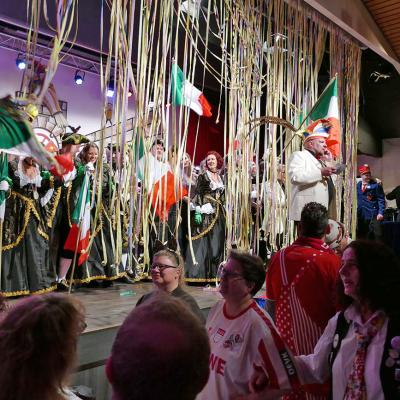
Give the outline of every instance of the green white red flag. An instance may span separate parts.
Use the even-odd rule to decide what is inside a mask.
[[[170,168],[169,164],[158,160],[149,152],[146,156],[144,153],[138,163],[138,176],[142,183],[142,187],[146,188],[149,195],[150,202],[157,215],[163,220],[167,220],[169,210],[172,205],[176,203],[189,193],[186,188],[182,188],[178,181],[175,184],[175,178]]]
[[[44,148],[27,122],[25,122],[15,104],[7,98],[4,99],[0,99],[0,150],[7,153],[23,157],[33,157],[38,163],[47,167],[57,164],[51,154]]]
[[[212,117],[211,106],[205,97],[203,93],[187,80],[183,72],[175,62],[172,66],[172,105],[184,105],[188,107],[201,116]]]
[[[326,145],[336,159],[340,155],[341,145],[341,141],[340,118],[338,100],[338,88],[337,77],[334,77],[328,85],[317,101],[308,117],[312,121],[307,128],[305,135],[313,133],[324,132],[329,134]]]
[[[88,248],[90,237],[90,180],[89,173],[86,171],[80,191],[78,201],[72,215],[72,225],[66,241],[64,247],[65,250],[76,251],[79,256],[78,261],[78,265],[80,265],[85,261],[86,261],[89,255]]]

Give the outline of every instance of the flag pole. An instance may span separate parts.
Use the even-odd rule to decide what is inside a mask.
[[[321,101],[320,100],[337,77],[339,75],[336,73],[334,77],[333,77],[325,88],[324,90],[318,98],[317,102],[316,102],[303,120],[299,127],[297,129],[285,145],[283,151],[285,151],[288,147],[296,135],[296,133],[300,131],[301,128],[315,109],[319,103]]]
[[[324,94],[325,94],[330,87],[331,85],[337,77],[338,74],[336,73],[334,77],[333,77],[325,88],[324,90],[318,98],[316,102],[303,120],[299,127],[298,128],[297,130],[298,132],[307,120],[311,114],[315,109],[319,103]]]
[[[72,267],[70,279],[70,283],[69,287],[68,294],[71,294],[73,282],[74,272],[75,274],[76,262],[78,248],[78,244],[79,242],[82,229],[83,222],[86,210],[86,202],[88,194],[87,192],[84,200],[86,201],[82,201],[84,207],[84,211],[82,215],[83,216],[80,216],[78,233],[75,245],[74,255],[72,265]],[[90,179],[89,178],[86,174],[84,179],[88,179]],[[86,185],[85,184],[85,180],[82,182],[82,186]],[[86,252],[89,249],[85,249]]]
[[[3,245],[3,229],[4,219],[5,215],[3,214],[0,218],[0,289],[1,291],[2,273],[2,265]],[[8,176],[8,164],[7,157],[6,153],[2,152],[0,154],[2,159],[2,163],[7,163],[2,165],[2,169],[1,174],[5,173],[5,168]],[[6,197],[3,202],[2,206],[5,207]]]
[[[3,221],[5,220],[0,218],[0,288],[1,290],[2,274],[2,263],[3,245],[2,247],[3,241],[2,242],[3,237]]]
[[[82,219],[79,223],[79,226],[78,233],[75,246],[74,255],[72,263],[72,267],[69,285],[68,294],[71,294],[73,282],[73,279],[75,271],[77,254],[78,246],[79,241],[82,228],[82,224],[83,218]]]

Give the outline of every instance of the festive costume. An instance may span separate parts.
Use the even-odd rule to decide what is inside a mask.
[[[294,152],[291,156],[288,163],[288,173],[291,184],[291,196],[289,210],[289,219],[300,222],[301,212],[304,206],[310,202],[316,202],[321,204],[328,208],[330,199],[329,190],[328,179],[323,177],[321,173],[322,164],[310,151],[306,150]]]
[[[219,264],[223,261],[225,246],[225,212],[223,204],[224,200],[224,186],[222,178],[219,176],[218,182],[214,182],[210,177],[211,173],[207,171],[198,176],[195,194],[192,203],[194,209],[191,213],[191,239],[196,262],[195,264],[190,250],[190,246],[187,246],[185,262],[186,277],[186,281],[191,282],[205,282],[215,280],[216,274]]]
[[[90,176],[91,186],[90,200],[95,200],[91,208],[90,229],[91,235],[94,239],[87,259],[83,264],[75,268],[74,282],[79,283],[87,283],[96,280],[113,280],[126,275],[120,269],[120,265],[116,265],[115,263],[114,220],[113,214],[111,211],[111,202],[114,189],[114,186],[109,165],[103,165],[102,186],[102,196],[100,202],[99,216],[96,221],[95,215],[96,211],[97,189],[94,183],[94,175]],[[82,165],[85,169],[85,165]]]
[[[357,184],[357,238],[364,238],[381,240],[382,236],[382,230],[380,222],[376,218],[378,214],[384,215],[385,205],[385,197],[381,183],[376,182],[375,180],[372,180],[365,185],[361,180]]]
[[[266,285],[267,299],[275,301],[276,326],[290,349],[295,355],[311,353],[323,331],[328,321],[335,313],[335,293],[336,283],[340,266],[340,260],[321,239],[301,237],[290,246],[281,250],[274,255],[268,268],[266,278]],[[284,397],[288,399],[327,399],[328,388],[318,387],[305,389]]]
[[[6,201],[6,206],[3,230],[2,249],[2,260],[1,291],[6,296],[12,296],[25,295],[33,293],[42,293],[56,289],[55,283],[56,278],[54,269],[50,268],[49,245],[49,220],[40,202],[43,195],[54,182],[48,175],[43,179],[38,166],[34,167],[37,173],[28,177],[25,173],[22,165],[23,159],[9,162],[9,175],[12,180],[12,189]]]

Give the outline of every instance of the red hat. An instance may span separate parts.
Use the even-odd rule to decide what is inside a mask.
[[[370,173],[371,172],[368,164],[365,164],[359,167],[359,173],[362,175],[368,173]]]

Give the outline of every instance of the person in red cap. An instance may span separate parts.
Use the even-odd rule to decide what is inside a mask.
[[[306,204],[313,201],[319,203],[328,208],[335,195],[335,189],[332,175],[337,173],[335,167],[325,165],[321,159],[325,156],[328,151],[326,140],[329,136],[327,132],[314,131],[307,136],[304,141],[304,150],[294,152],[291,156],[288,163],[288,173],[291,185],[291,198],[289,206],[289,219],[296,221],[300,221],[301,211]]]
[[[371,171],[368,164],[365,164],[359,167],[359,172],[361,176],[361,180],[357,184],[357,239],[364,238],[379,240],[382,240],[382,233],[381,222],[384,218],[385,202],[385,197],[382,184],[373,179],[371,175]]]

